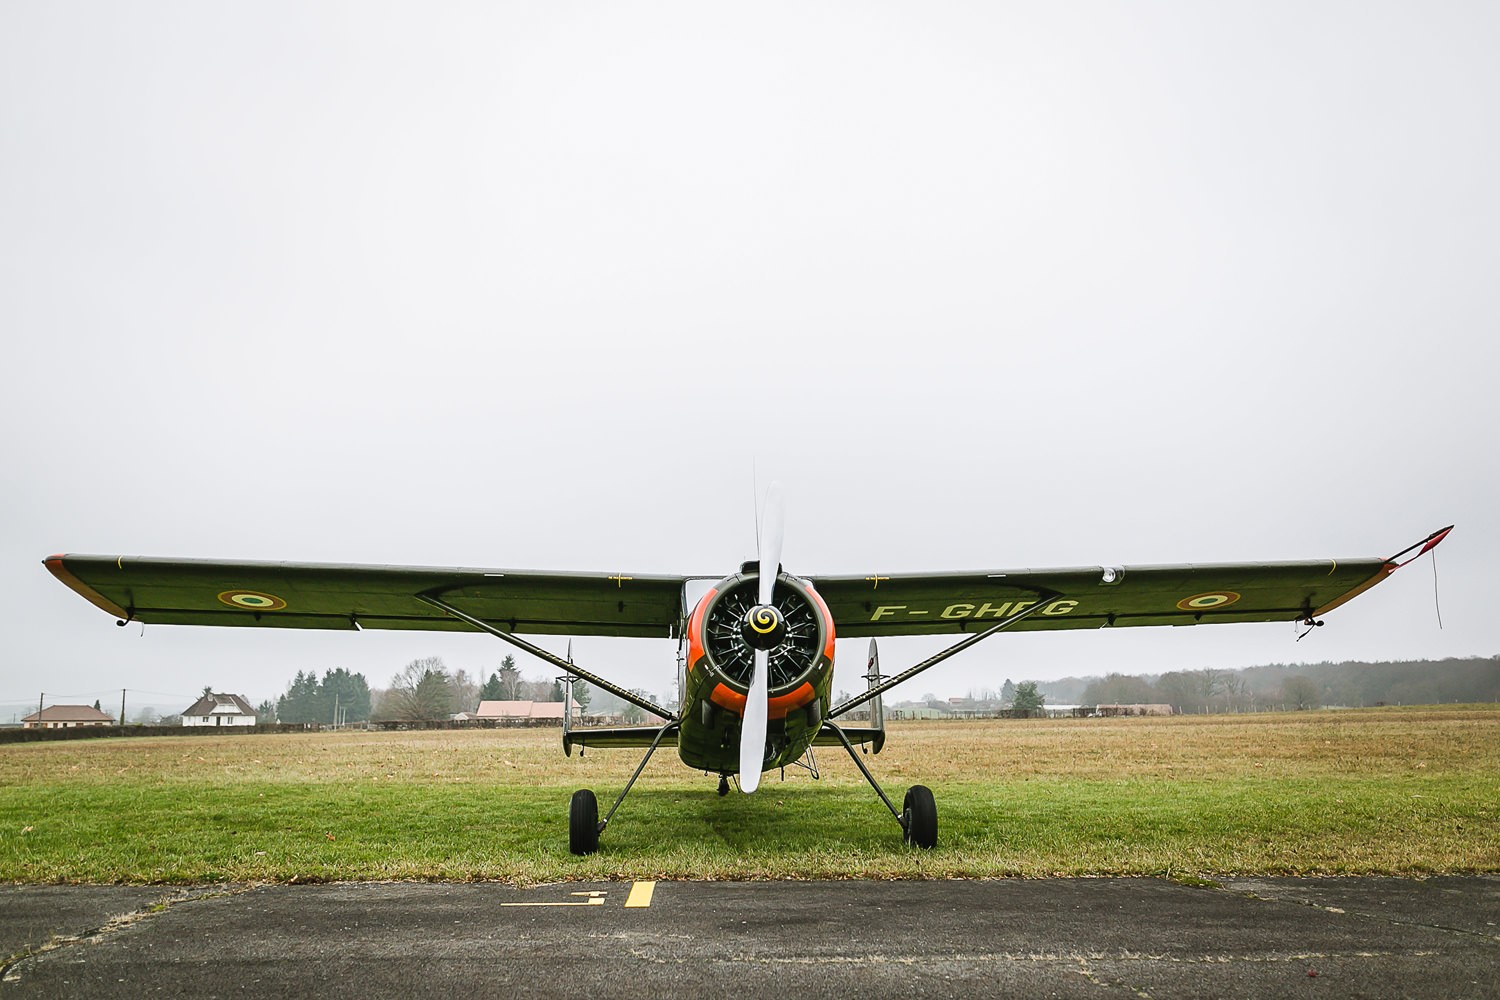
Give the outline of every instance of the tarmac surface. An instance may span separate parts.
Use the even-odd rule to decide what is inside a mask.
[[[523,889],[497,884],[349,883],[307,886],[121,887],[0,886],[0,998],[520,996],[535,997],[899,997],[1500,997],[1500,876],[1412,878],[1226,879],[1216,886],[1191,886],[1153,879],[771,882],[570,883]]]

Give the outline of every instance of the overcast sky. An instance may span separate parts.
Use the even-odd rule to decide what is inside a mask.
[[[803,574],[1384,556],[1456,521],[1438,555],[1442,621],[1425,559],[1340,611],[1301,644],[1292,624],[1021,635],[995,638],[896,692],[950,694],[1020,678],[1334,660],[1500,654],[1498,450],[1500,11],[1493,3],[365,3],[106,3],[10,0],[0,8],[0,614],[0,704],[119,699],[179,712],[202,687],[274,698],[297,670],[359,669],[377,686],[418,655],[486,674],[509,649],[488,636],[118,627],[43,570],[51,552],[717,574],[754,555],[753,476],[783,483],[788,499],[785,566]],[[673,684],[675,645],[666,641],[589,639],[574,644],[580,663],[662,694]],[[858,687],[864,641],[840,642],[839,687]],[[888,672],[935,645],[909,639],[882,645]]]

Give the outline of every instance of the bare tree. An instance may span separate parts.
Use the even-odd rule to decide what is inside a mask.
[[[450,718],[454,711],[454,692],[452,682],[440,657],[427,657],[411,661],[394,677],[380,704],[380,718],[394,720],[432,720]]]
[[[1116,673],[1111,673],[1102,678],[1097,678],[1089,682],[1083,694],[1083,703],[1091,705],[1112,704],[1136,704],[1155,702],[1156,694],[1151,683],[1141,677]]]
[[[1301,675],[1288,677],[1282,683],[1282,696],[1286,703],[1293,705],[1300,710],[1318,708],[1320,701],[1320,692],[1317,684],[1307,677]]]
[[[480,700],[479,693],[480,686],[477,679],[470,676],[466,670],[461,668],[454,671],[451,679],[456,705],[456,711],[467,712],[476,711]]]

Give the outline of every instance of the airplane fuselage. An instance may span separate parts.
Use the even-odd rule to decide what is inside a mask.
[[[758,584],[757,574],[744,571],[718,582],[696,603],[683,632],[684,654],[680,680],[678,752],[685,764],[696,769],[723,774],[740,772],[740,738],[750,677],[750,661],[737,635]],[[785,617],[787,637],[771,650],[767,733],[763,769],[781,768],[801,758],[819,731],[831,701],[834,642],[834,625],[823,601],[808,583],[782,573],[776,584],[774,602]]]

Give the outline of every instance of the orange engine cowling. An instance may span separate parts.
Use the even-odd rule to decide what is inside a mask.
[[[708,591],[696,606],[688,622],[687,690],[690,697],[705,697],[716,705],[742,715],[753,668],[754,650],[745,634],[749,612],[757,605],[758,574],[746,571],[724,579]],[[832,668],[835,635],[832,618],[820,596],[806,583],[783,572],[777,579],[772,602],[785,623],[785,635],[768,652],[769,719],[779,719],[810,704],[826,684]]]

